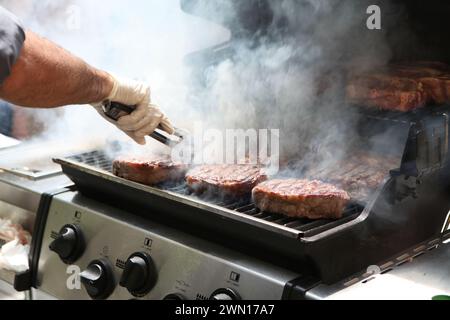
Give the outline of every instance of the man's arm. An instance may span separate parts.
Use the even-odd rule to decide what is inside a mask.
[[[0,87],[0,98],[20,106],[45,108],[56,107],[73,104],[86,104],[100,101],[109,95],[113,87],[114,81],[107,73],[94,68],[55,44],[31,32],[26,32],[26,38],[19,57],[12,68],[11,73]]]
[[[105,72],[92,67],[85,62],[50,41],[46,40],[31,32],[25,32],[16,18],[0,6],[0,98],[24,107],[47,108],[78,104],[91,104],[103,118],[111,122],[141,145],[146,143],[145,137],[153,132],[159,127],[171,134],[174,130],[169,120],[159,108],[151,103],[151,90],[147,84],[127,79],[118,79]],[[106,117],[101,106],[106,99],[112,101],[135,107],[134,111],[129,115],[125,115],[117,121],[112,121]]]

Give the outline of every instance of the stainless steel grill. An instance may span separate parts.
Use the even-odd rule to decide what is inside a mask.
[[[263,223],[281,227],[286,230],[290,230],[294,232],[295,236],[299,238],[311,237],[356,219],[361,213],[364,208],[357,204],[352,204],[347,207],[341,219],[337,220],[317,220],[290,218],[282,215],[264,212],[255,207],[251,199],[223,199],[219,197],[205,196],[198,196],[193,194],[184,182],[165,184],[156,187],[156,189],[188,197],[195,201],[204,202],[233,212]],[[69,157],[68,160],[84,165],[88,166],[95,170],[100,170],[111,174],[112,170],[112,160],[106,153],[99,151],[95,151]]]

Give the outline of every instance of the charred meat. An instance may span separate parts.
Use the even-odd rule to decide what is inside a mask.
[[[450,68],[448,65],[436,62],[417,62],[413,63],[408,63],[392,65],[383,70],[374,72],[366,72],[362,74],[354,74],[350,76],[350,80],[346,89],[346,94],[348,103],[388,110],[405,112],[426,106],[428,104],[441,104],[450,103]]]
[[[262,168],[254,165],[204,165],[193,169],[187,173],[186,180],[189,188],[196,193],[210,192],[217,193],[229,196],[241,196],[250,195],[253,188],[260,183],[268,179]]]
[[[312,169],[307,173],[307,177],[311,179],[316,179],[330,183],[339,187],[347,191],[355,202],[365,202],[371,193],[377,189],[385,180],[389,175],[390,170],[398,168],[399,163],[395,158],[379,156],[362,153],[356,153],[353,157],[344,159],[332,168],[320,169]]]
[[[133,158],[123,157],[115,160],[113,163],[113,174],[128,180],[151,186],[152,186],[164,183],[179,181],[183,179],[188,169],[187,166],[181,163],[175,163],[168,157],[156,157],[152,158],[144,157]]]
[[[315,180],[307,180],[287,179],[285,180],[271,180],[260,184],[254,188],[252,193],[255,204],[259,209],[265,212],[275,213],[297,218],[322,219],[338,219],[342,217],[345,208],[350,200],[348,193],[332,185]]]

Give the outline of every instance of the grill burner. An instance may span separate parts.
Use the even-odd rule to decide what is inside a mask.
[[[317,220],[290,218],[282,215],[263,212],[255,207],[251,199],[237,199],[216,197],[211,195],[205,196],[198,196],[191,192],[185,182],[180,183],[171,183],[159,185],[154,187],[162,191],[166,191],[183,196],[187,196],[192,199],[208,203],[212,205],[236,212],[256,219],[274,224],[285,228],[294,230],[298,237],[310,237],[334,228],[357,218],[361,214],[363,207],[357,204],[351,204],[346,208],[342,218],[338,220]],[[99,151],[95,151],[69,157],[68,159],[88,166],[108,172],[112,172],[112,159],[107,156],[104,152]]]

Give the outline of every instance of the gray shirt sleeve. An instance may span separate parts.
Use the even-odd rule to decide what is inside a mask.
[[[0,6],[0,86],[6,78],[10,75],[11,69],[20,53],[22,47],[25,40],[25,33],[18,20],[14,15]]]

